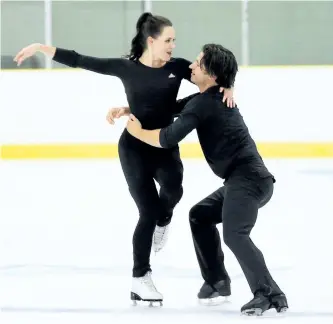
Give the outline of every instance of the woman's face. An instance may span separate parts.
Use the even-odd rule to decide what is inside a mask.
[[[152,51],[153,57],[162,61],[169,61],[172,56],[172,52],[176,45],[175,44],[175,29],[172,27],[168,26],[163,28],[162,32],[159,36],[155,38],[149,37],[148,40],[148,44]]]

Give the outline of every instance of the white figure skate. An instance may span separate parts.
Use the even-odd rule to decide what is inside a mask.
[[[167,225],[163,227],[161,227],[157,225],[155,228],[155,230],[153,236],[153,249],[155,253],[159,252],[165,245],[167,241],[169,232],[169,225]]]
[[[161,307],[162,306],[163,298],[162,294],[158,292],[152,280],[151,276],[151,272],[147,272],[144,277],[132,278],[132,282],[131,299],[133,302],[133,306],[137,305],[137,301],[140,301],[149,302],[149,306],[154,306],[155,303],[159,303]]]

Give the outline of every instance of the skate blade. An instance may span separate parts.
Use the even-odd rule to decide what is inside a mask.
[[[263,316],[265,312],[263,309],[259,308],[254,308],[250,309],[247,310],[243,311],[242,310],[242,314],[248,316]],[[287,312],[288,308],[289,307],[282,307],[278,309],[276,309],[278,316],[282,316]]]
[[[133,306],[137,306],[139,304],[144,306],[155,307],[162,307],[163,305],[163,300],[161,299],[143,299],[135,293],[131,292],[131,296],[132,304]]]
[[[276,308],[277,313],[282,315],[288,311],[288,307],[286,306],[282,307]]]
[[[250,309],[249,309],[242,311],[242,314],[246,316],[262,316],[263,312],[264,311],[260,308],[252,308]]]
[[[146,307],[159,308],[163,306],[163,301],[159,301],[143,300],[138,301],[134,300],[133,302],[132,300],[132,306],[136,307],[137,306],[142,306]]]
[[[209,298],[199,299],[199,304],[205,306],[218,306],[223,304],[230,303],[230,301],[228,297],[219,296],[217,297]]]

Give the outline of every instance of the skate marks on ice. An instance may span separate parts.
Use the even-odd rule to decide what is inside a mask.
[[[151,307],[140,304],[132,306],[130,295],[129,278],[116,276],[106,268],[80,268],[80,271],[68,271],[68,267],[51,267],[44,273],[37,271],[22,271],[22,268],[16,268],[17,272],[8,270],[6,277],[6,281],[1,293],[4,297],[0,305],[0,313],[7,314],[11,316],[26,316],[57,315],[66,317],[66,313],[76,317],[85,316],[95,317],[101,315],[106,317],[127,319],[149,313],[150,319],[159,321],[165,317],[165,321],[170,321],[176,316],[203,320],[229,317],[228,319],[248,317],[240,314],[240,307],[247,301],[247,297],[240,294],[239,288],[228,298],[230,302],[226,302],[215,306],[203,306],[196,297],[197,290],[200,286],[202,279],[197,275],[184,281],[185,273],[190,277],[191,271],[180,271],[182,277],[165,281],[163,276],[157,276],[160,290],[165,293],[162,307]],[[264,313],[260,318],[279,318],[283,317],[298,318],[303,321],[308,318],[317,319],[321,324],[333,322],[333,309],[320,307],[317,299],[316,306],[310,309],[300,303],[293,308],[294,302],[290,300],[290,307],[286,313],[279,314],[273,309]],[[244,276],[237,274],[231,278],[235,283]],[[15,291],[10,291],[12,287]]]
[[[251,316],[242,315],[239,310],[225,309],[224,305],[210,306],[197,305],[182,307],[170,307],[167,302],[161,307],[151,307],[144,305],[131,306],[130,304],[126,307],[121,308],[117,307],[113,308],[70,308],[45,307],[41,308],[37,307],[1,307],[0,311],[4,313],[26,313],[49,314],[108,314],[113,316],[117,316],[135,314],[148,314],[151,316],[176,316],[186,316],[193,315],[198,316],[202,315],[207,316],[208,315],[214,316],[218,315],[222,317],[228,316],[233,317],[237,316],[246,317],[255,317]],[[267,311],[260,317],[265,318],[279,318],[283,317],[300,318],[327,318],[333,321],[333,312],[298,311],[293,311],[290,307],[287,312],[278,314],[275,310],[271,310]]]

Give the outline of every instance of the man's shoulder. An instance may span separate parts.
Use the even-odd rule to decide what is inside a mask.
[[[200,113],[204,112],[206,115],[208,111],[212,111],[212,108],[217,107],[215,108],[220,108],[224,105],[222,102],[222,96],[220,99],[218,96],[207,93],[200,93],[193,98],[186,104],[184,108],[184,112],[195,112]]]
[[[208,101],[206,100],[210,100],[210,99],[206,97],[204,93],[199,93],[199,94],[193,97],[187,104],[187,106],[193,106],[191,107],[198,106],[199,106],[204,103]]]
[[[220,107],[220,108],[225,106],[225,102],[224,104],[222,100],[223,98],[223,94],[221,93],[203,93],[196,97],[198,97],[198,104],[204,104],[213,106]]]

